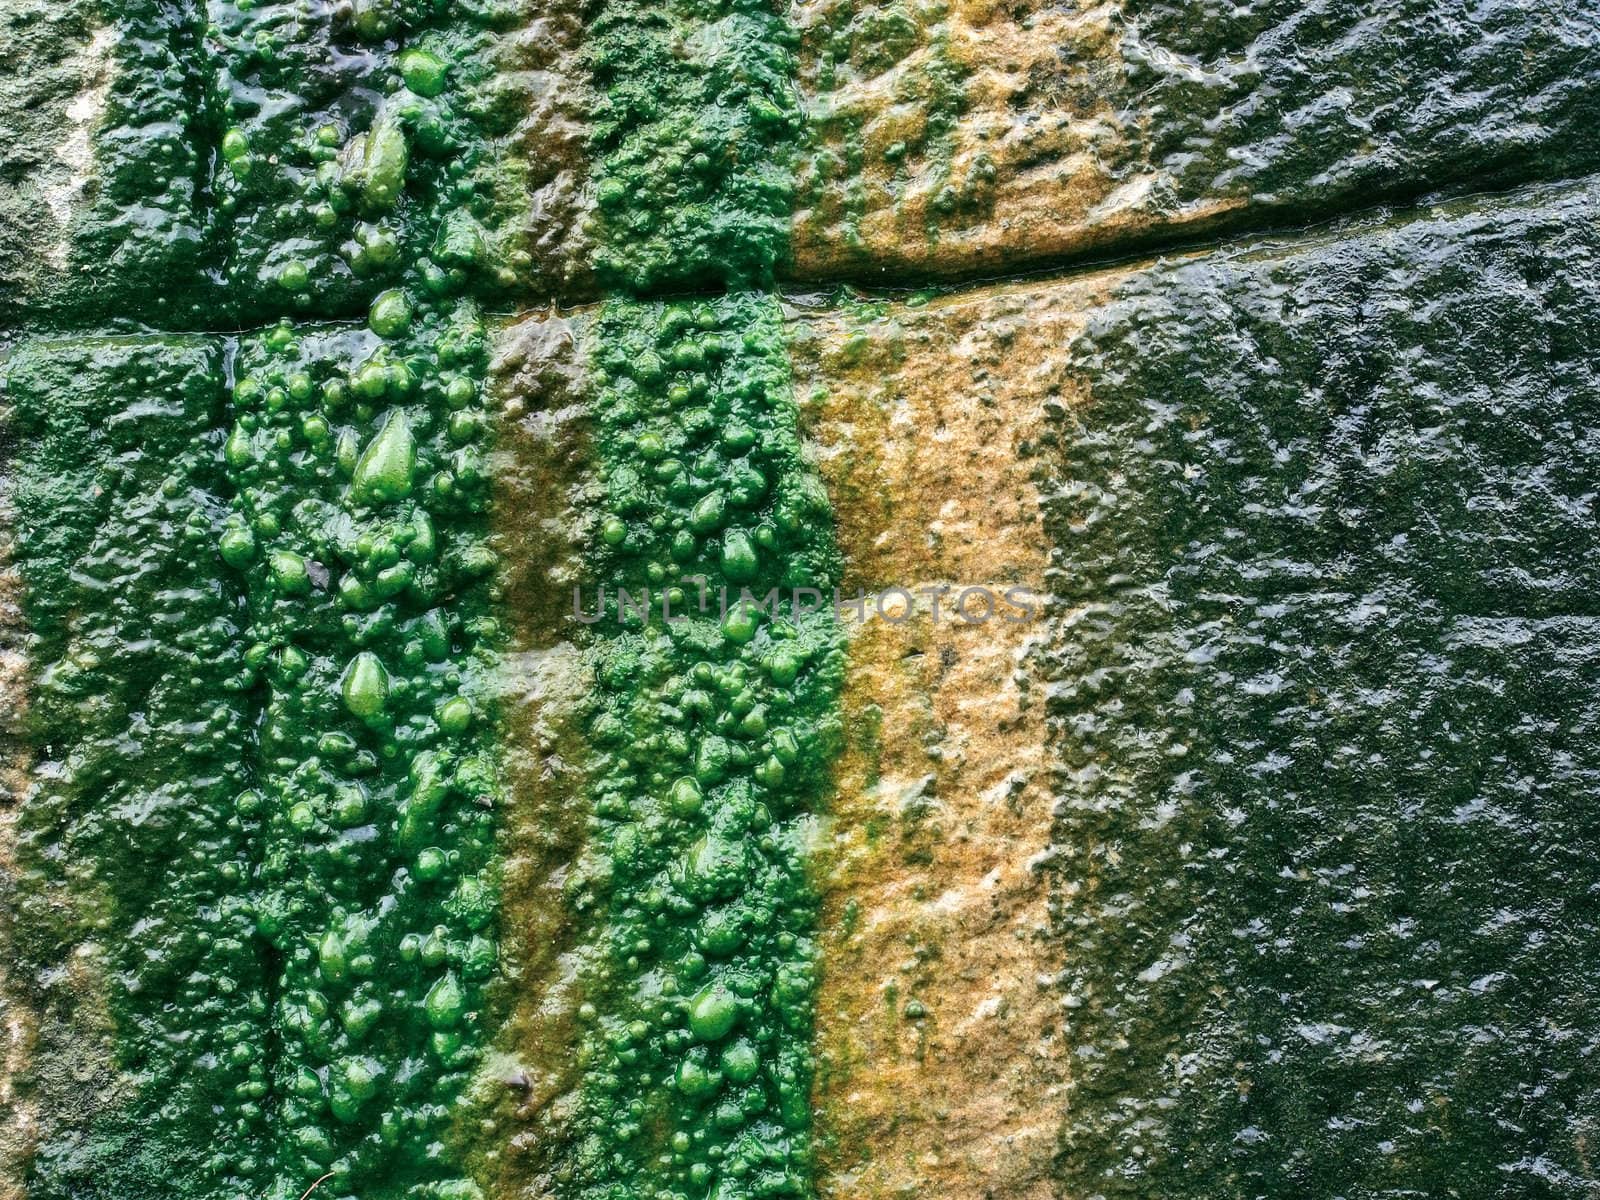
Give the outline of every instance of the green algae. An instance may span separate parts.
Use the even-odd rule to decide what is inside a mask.
[[[196,945],[223,955],[236,1005],[225,1022],[201,972],[177,991],[107,985],[105,1053],[140,1086],[92,1121],[50,1129],[37,1161],[44,1191],[292,1197],[314,1184],[335,1198],[387,1192],[461,1200],[478,1193],[471,1133],[498,953],[493,696],[495,560],[484,539],[490,473],[482,392],[488,350],[471,300],[501,301],[562,270],[528,253],[542,231],[527,106],[495,73],[519,31],[496,5],[367,4],[314,10],[279,0],[211,0],[182,14],[183,74],[140,74],[180,109],[192,257],[167,263],[166,312],[113,304],[107,316],[207,326],[279,322],[207,344],[210,408],[183,454],[137,459],[134,476],[188,460],[215,490],[204,520],[184,524],[206,586],[230,618],[189,687],[232,696],[235,721],[195,746],[164,739],[152,774],[205,792],[192,807],[217,822],[224,853],[171,892],[177,905],[214,886],[216,915],[172,921],[172,954],[137,922],[113,928],[114,954],[175,964]],[[586,1035],[580,1120],[590,1132],[568,1157],[565,1180],[592,1195],[662,1176],[694,1191],[714,1177],[729,1197],[806,1191],[813,899],[803,876],[808,817],[828,759],[840,661],[830,614],[771,620],[744,612],[699,618],[679,666],[722,697],[660,732],[662,764],[683,752],[696,721],[715,723],[695,752],[696,785],[670,788],[676,926],[660,934],[683,976],[660,1051],[673,1061],[649,1084],[631,1052]],[[785,253],[790,190],[786,151],[798,126],[782,22],[760,6],[685,7],[667,19],[614,5],[596,22],[594,64],[610,84],[595,142],[605,145],[599,274],[631,288],[770,281]],[[649,386],[700,397],[692,427],[671,420],[627,446],[625,406],[611,408],[607,455],[641,457],[662,484],[666,448],[704,440],[681,485],[638,492],[676,532],[674,567],[699,559],[728,581],[825,587],[835,575],[824,500],[799,457],[775,303],[745,298],[670,310],[618,302],[599,323],[604,344],[659,343],[677,356]],[[635,835],[612,827],[616,789],[655,782],[599,748],[602,838],[577,889],[617,881],[604,911],[605,951],[592,978],[596,1030],[628,1011],[641,921],[618,850]],[[43,802],[34,895],[41,957],[80,958],[95,945],[87,928],[50,929],[49,871],[83,904],[89,873],[120,897],[125,860],[167,846],[137,833],[118,844],[60,840],[71,821]],[[43,501],[26,511],[39,543],[25,546],[34,627],[104,605],[71,591],[70,520],[49,523]],[[668,647],[638,630],[596,651],[610,705],[650,735],[662,691],[628,684],[630,656],[666,663]],[[614,1138],[617,1071],[672,1129],[676,1166],[635,1155],[659,1130],[599,1155],[594,1137]],[[613,516],[599,524],[608,583],[656,574],[655,552]],[[37,710],[76,761],[125,711],[81,731],[52,707],[52,677]],[[150,603],[121,619],[162,621],[160,639],[187,646],[186,616]],[[705,473],[716,499],[670,519],[666,507]],[[693,902],[718,905],[698,934],[718,965],[694,964]],[[38,409],[73,412],[66,380]],[[365,326],[300,323],[284,313],[364,320]],[[124,420],[112,395],[99,393],[108,428]],[[187,762],[204,749],[218,759],[210,775]],[[619,222],[616,185],[638,202]],[[196,1055],[217,1070],[188,1083]],[[107,659],[141,666],[120,646]]]
[[[306,23],[297,2],[210,1],[207,47],[215,66],[211,101],[220,138],[212,181],[227,257],[228,301],[239,320],[257,320],[289,309],[323,318],[356,315],[397,288],[431,299],[465,294],[498,300],[543,282],[520,233],[532,200],[529,189],[507,188],[501,176],[525,177],[532,170],[512,136],[527,104],[501,87],[494,69],[505,34],[506,16],[490,2],[362,7],[347,21],[329,15]]]
[[[123,306],[115,314],[206,325],[313,307],[322,315],[365,315],[370,329],[280,324],[238,339],[30,342],[7,370],[27,462],[18,484],[19,552],[37,665],[32,740],[45,748],[20,834],[17,947],[37,983],[25,998],[41,1016],[36,1092],[43,1134],[31,1171],[40,1195],[298,1196],[314,1181],[348,1195],[371,1188],[459,1200],[474,1195],[459,1137],[466,1091],[479,1062],[484,988],[496,964],[492,665],[499,627],[487,613],[496,559],[487,547],[486,334],[466,294],[505,294],[528,259],[483,223],[521,219],[501,204],[515,102],[485,102],[502,15],[361,10],[347,27],[329,12],[308,24],[294,4],[215,4],[208,28],[187,25],[177,134],[217,144],[204,283],[190,313]],[[167,257],[160,304],[192,296],[195,271]],[[128,33],[139,9],[118,25],[119,47],[152,52]],[[132,81],[171,88],[181,76],[134,72]],[[161,140],[139,145],[154,172],[165,157]],[[418,41],[394,70],[399,35]]]
[[[787,257],[793,154],[802,123],[792,89],[794,32],[761,0],[684,0],[659,6],[609,0],[592,25],[588,58],[600,96],[592,120],[597,281],[622,295],[605,301],[589,332],[595,463],[603,496],[590,554],[593,616],[579,615],[595,681],[588,719],[590,816],[584,849],[566,892],[584,924],[580,1066],[568,1151],[551,1169],[558,1193],[593,1200],[773,1197],[811,1195],[810,1089],[817,900],[806,874],[812,819],[838,745],[843,648],[834,612],[820,603],[839,577],[828,498],[802,455],[779,308],[775,298],[746,291],[670,303],[628,298],[676,289],[769,287]],[[807,611],[789,602],[798,588],[818,599]]]
[[[18,1087],[37,1105],[40,1139],[28,1176],[29,1195],[44,1197],[258,1194],[265,1170],[268,982],[256,940],[249,896],[257,831],[235,806],[250,784],[251,707],[246,685],[243,602],[214,551],[227,506],[219,458],[225,380],[221,344],[198,338],[84,339],[28,342],[8,362],[7,389],[25,451],[16,462],[17,565],[23,580],[34,686],[26,721],[38,759],[19,813],[11,937],[21,1001],[41,1017],[37,1057]]]
[[[593,266],[602,286],[640,294],[700,287],[768,285],[786,260],[793,193],[792,160],[801,120],[792,84],[795,35],[765,0],[678,0],[665,4],[610,0],[599,8],[589,31],[588,57],[599,97],[591,115],[590,152],[594,162],[597,240]]]
[[[240,563],[251,614],[248,657],[262,693],[259,784],[246,801],[262,828],[254,923],[276,966],[272,1034],[276,1044],[272,1195],[295,1196],[324,1173],[334,1196],[383,1191],[464,1200],[478,1191],[442,1143],[458,1118],[480,1054],[484,992],[496,963],[494,837],[499,784],[491,749],[497,623],[486,611],[495,558],[485,544],[487,493],[484,436],[481,412],[487,335],[470,304],[420,314],[416,330],[387,343],[353,328],[280,326],[242,341],[234,365],[234,426],[228,440],[229,481],[237,498],[222,536],[247,535],[258,549]]]
[[[28,732],[41,753],[19,823],[13,942],[29,983],[19,998],[41,1016],[40,1060],[25,1083],[41,1110],[30,1188],[39,1195],[297,1196],[324,1173],[341,1196],[373,1187],[456,1200],[477,1194],[454,1147],[467,1089],[480,1058],[483,992],[496,964],[494,697],[490,680],[499,633],[488,607],[496,559],[485,543],[488,473],[482,388],[488,339],[474,309],[422,310],[401,338],[386,342],[359,328],[279,326],[238,340],[144,337],[27,342],[8,364],[7,386],[24,446],[15,495],[34,681]]]
[[[1091,322],[1074,355],[1090,382],[1082,404],[1057,409],[1060,470],[1048,505],[1064,634],[1043,659],[1060,753],[1056,930],[1072,1072],[1056,1171],[1067,1191],[1111,1197],[1591,1196],[1597,1183],[1590,1137],[1600,1106],[1590,1062],[1595,1028],[1596,690],[1600,685],[1593,509],[1596,384],[1591,335],[1600,300],[1593,183],[1362,230],[1300,250],[1204,260],[1138,274]]]
[[[757,609],[740,598],[805,587],[829,595],[839,572],[826,495],[801,454],[778,305],[766,297],[742,295],[667,303],[607,302],[592,331],[597,461],[608,511],[595,530],[596,623],[588,631],[596,688],[588,721],[592,807],[587,846],[568,888],[570,902],[592,922],[580,1056],[582,1072],[570,1159],[557,1173],[564,1194],[586,1198],[810,1195],[811,1030],[817,900],[805,872],[813,817],[841,736],[836,705],[843,672],[843,643],[832,607]]]

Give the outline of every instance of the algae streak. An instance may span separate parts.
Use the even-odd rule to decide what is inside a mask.
[[[605,302],[590,332],[596,464],[605,496],[594,534],[586,637],[594,681],[587,771],[592,807],[585,850],[566,888],[588,931],[582,969],[582,1037],[571,1149],[554,1173],[558,1193],[588,1200],[744,1198],[811,1195],[811,1053],[817,900],[806,875],[814,812],[838,743],[842,647],[832,609],[786,612],[778,592],[799,587],[829,594],[839,574],[828,497],[802,457],[778,304],[772,297],[744,293],[675,303],[618,297]],[[800,123],[791,85],[793,35],[761,0],[679,0],[662,6],[609,0],[595,18],[589,57],[599,93],[590,148],[596,160],[596,272],[601,285],[636,298],[669,289],[768,286],[787,255],[792,155]]]
[[[486,543],[487,476],[481,392],[488,343],[470,304],[419,315],[415,330],[386,323],[387,340],[359,330],[279,327],[244,341],[237,354],[233,425],[223,454],[237,499],[218,541],[219,553],[244,576],[251,616],[248,663],[263,703],[259,785],[238,799],[239,810],[261,826],[254,925],[273,958],[273,1196],[295,1197],[324,1173],[331,1196],[354,1196],[378,1187],[447,1200],[469,1200],[479,1192],[444,1145],[481,1053],[484,988],[495,968],[497,770],[487,742],[493,729],[491,675],[499,629],[485,609],[495,560]]]
[[[590,719],[592,812],[588,847],[568,890],[574,906],[595,915],[580,1058],[584,1073],[565,1193],[590,1200],[627,1195],[733,1198],[807,1195],[811,1192],[810,1105],[816,899],[805,872],[816,807],[840,733],[836,708],[843,648],[831,608],[795,614],[740,601],[741,588],[761,599],[772,589],[831,588],[838,572],[827,496],[802,457],[777,304],[743,295],[677,303],[608,302],[595,326],[593,351],[598,463],[606,492],[595,557],[604,602],[588,593],[595,689]]]

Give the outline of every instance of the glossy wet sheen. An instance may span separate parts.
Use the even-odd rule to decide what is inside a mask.
[[[1589,1196],[1594,1184],[1587,1139],[1600,1102],[1591,1065],[1600,835],[1594,812],[1600,637],[1594,582],[1595,379],[1590,334],[1597,310],[1594,190],[1586,185],[1483,213],[1442,214],[1293,253],[1199,263],[1144,274],[1101,312],[1075,350],[1094,384],[1089,404],[1060,414],[1062,445],[1050,514],[1066,634],[1044,659],[1063,758],[1056,872],[1065,1029],[1073,1073],[1058,1168],[1070,1194],[1116,1196]]]

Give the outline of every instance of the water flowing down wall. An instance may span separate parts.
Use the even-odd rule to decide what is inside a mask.
[[[0,1],[12,55],[0,89],[0,882],[6,1046],[0,1061],[0,1181],[31,1199],[595,1200],[1588,1197],[1596,1193],[1600,844],[1594,550],[1600,241],[1600,14],[1575,1],[965,3],[324,0]]]

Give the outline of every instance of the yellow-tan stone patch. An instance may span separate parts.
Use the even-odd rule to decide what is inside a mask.
[[[1050,985],[1060,950],[1048,939],[1047,888],[1039,868],[1050,847],[1053,793],[1042,698],[1029,684],[1029,646],[1049,633],[1044,590],[1048,543],[1041,525],[1034,459],[1049,404],[1074,402],[1066,351],[1090,307],[1116,280],[1105,275],[1060,285],[992,289],[926,305],[863,306],[797,323],[794,354],[797,389],[834,503],[846,563],[845,589],[1023,588],[1034,614],[1002,605],[991,619],[966,623],[951,613],[947,593],[937,622],[925,593],[911,619],[854,621],[844,708],[849,736],[829,814],[818,1027],[817,1128],[822,1196],[859,1200],[889,1197],[1031,1200],[1049,1198],[1061,1093],[1068,1067],[1060,1038],[1059,997]]]
[[[1144,160],[1146,114],[1114,104],[1127,90],[1122,50],[1127,24],[1119,3],[976,0],[798,0],[790,14],[802,38],[801,81],[815,138],[801,162],[793,238],[794,272],[801,279],[914,280],[989,273],[1133,244],[1146,233],[1202,226],[1241,206],[1242,198],[1221,196],[1179,202],[1169,172]]]

